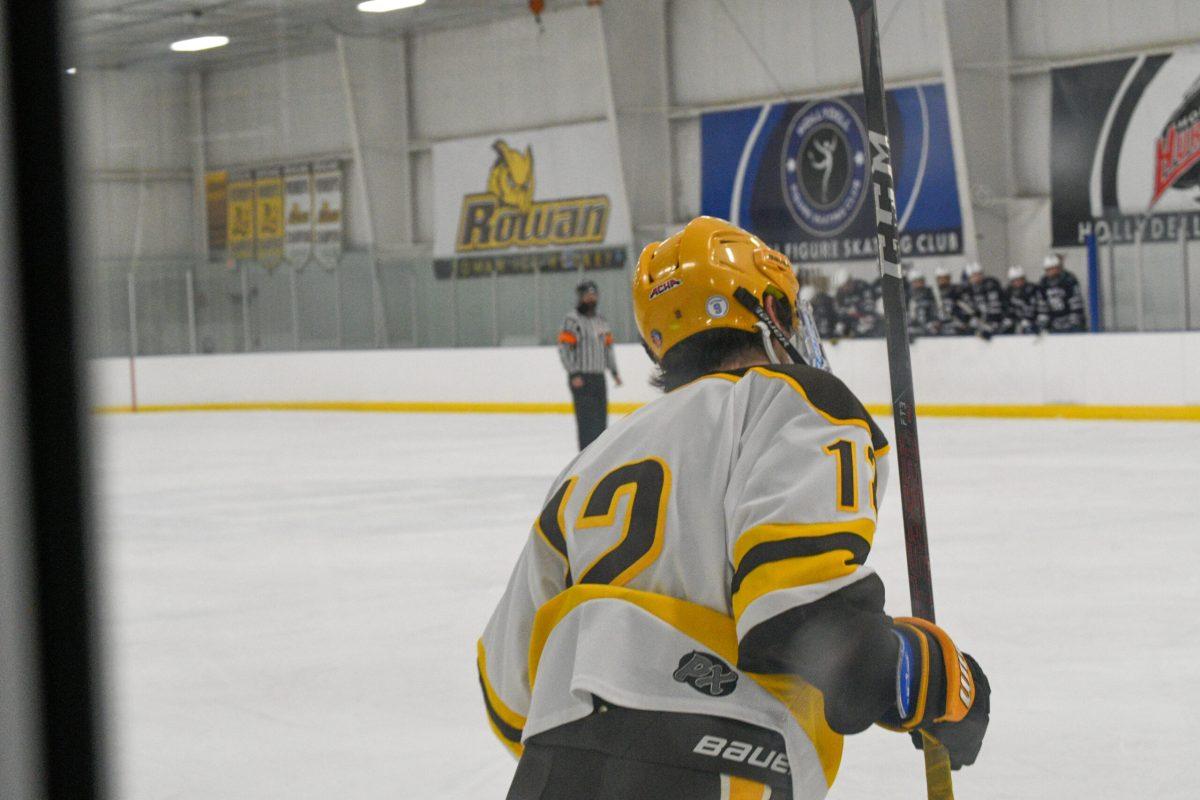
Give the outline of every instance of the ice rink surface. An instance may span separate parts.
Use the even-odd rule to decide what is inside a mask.
[[[164,413],[96,419],[107,588],[104,596],[118,799],[140,800],[431,798],[473,800],[503,797],[515,763],[487,729],[474,667],[475,644],[554,476],[573,454],[573,420],[565,415],[420,415],[269,413]],[[1200,794],[1195,727],[1200,714],[1200,535],[1195,506],[1200,477],[1200,424],[927,419],[920,424],[939,622],[985,665],[994,689],[992,725],[978,765],[955,775],[962,800],[990,798],[1197,798]],[[905,737],[876,728],[849,740],[833,799],[924,798],[922,762]],[[892,484],[870,559],[889,587],[888,612],[908,613],[898,492]]]

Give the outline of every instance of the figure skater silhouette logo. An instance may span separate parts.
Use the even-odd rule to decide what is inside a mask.
[[[782,189],[786,206],[794,219],[806,233],[823,238],[835,236],[845,230],[857,216],[867,192],[865,131],[861,121],[848,104],[840,100],[822,100],[802,106],[788,123],[780,160]]]

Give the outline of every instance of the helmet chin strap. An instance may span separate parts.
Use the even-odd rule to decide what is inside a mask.
[[[734,292],[734,298],[755,315],[759,321],[756,325],[760,330],[767,356],[773,364],[781,363],[774,352],[773,342],[780,344],[790,361],[795,364],[807,364],[795,346],[768,314],[756,297],[743,287],[738,287]]]
[[[775,341],[767,325],[760,321],[754,325],[759,330],[761,337],[764,350],[771,364],[777,364],[781,363],[773,345]],[[793,363],[797,363],[789,357],[789,362]]]

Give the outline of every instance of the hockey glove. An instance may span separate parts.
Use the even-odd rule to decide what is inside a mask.
[[[900,643],[897,670],[897,698],[895,708],[889,710],[880,721],[881,726],[894,730],[912,732],[916,746],[921,747],[919,730],[924,730],[942,743],[949,752],[953,769],[972,764],[979,752],[987,725],[990,708],[990,685],[976,661],[968,655],[960,653],[948,635],[934,624],[915,618],[895,618],[894,632]]]
[[[950,757],[952,770],[956,770],[974,763],[980,750],[989,720],[990,706],[990,686],[987,678],[978,664],[969,654],[963,654],[975,680],[975,696],[971,708],[961,721],[933,723],[925,727],[925,731],[945,747]],[[920,732],[914,730],[910,735],[917,749],[923,749],[923,739]]]

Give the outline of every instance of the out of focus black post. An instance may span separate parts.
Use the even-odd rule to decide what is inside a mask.
[[[106,797],[100,738],[94,588],[84,454],[83,409],[74,302],[72,187],[68,153],[70,111],[65,101],[61,4],[55,0],[4,0],[4,20],[12,209],[10,221],[15,304],[22,318],[16,344],[18,365],[23,372],[23,407],[19,413],[25,441],[25,473],[35,639],[33,650],[39,696],[35,704],[41,735],[40,792],[30,793],[51,800],[89,800]]]

